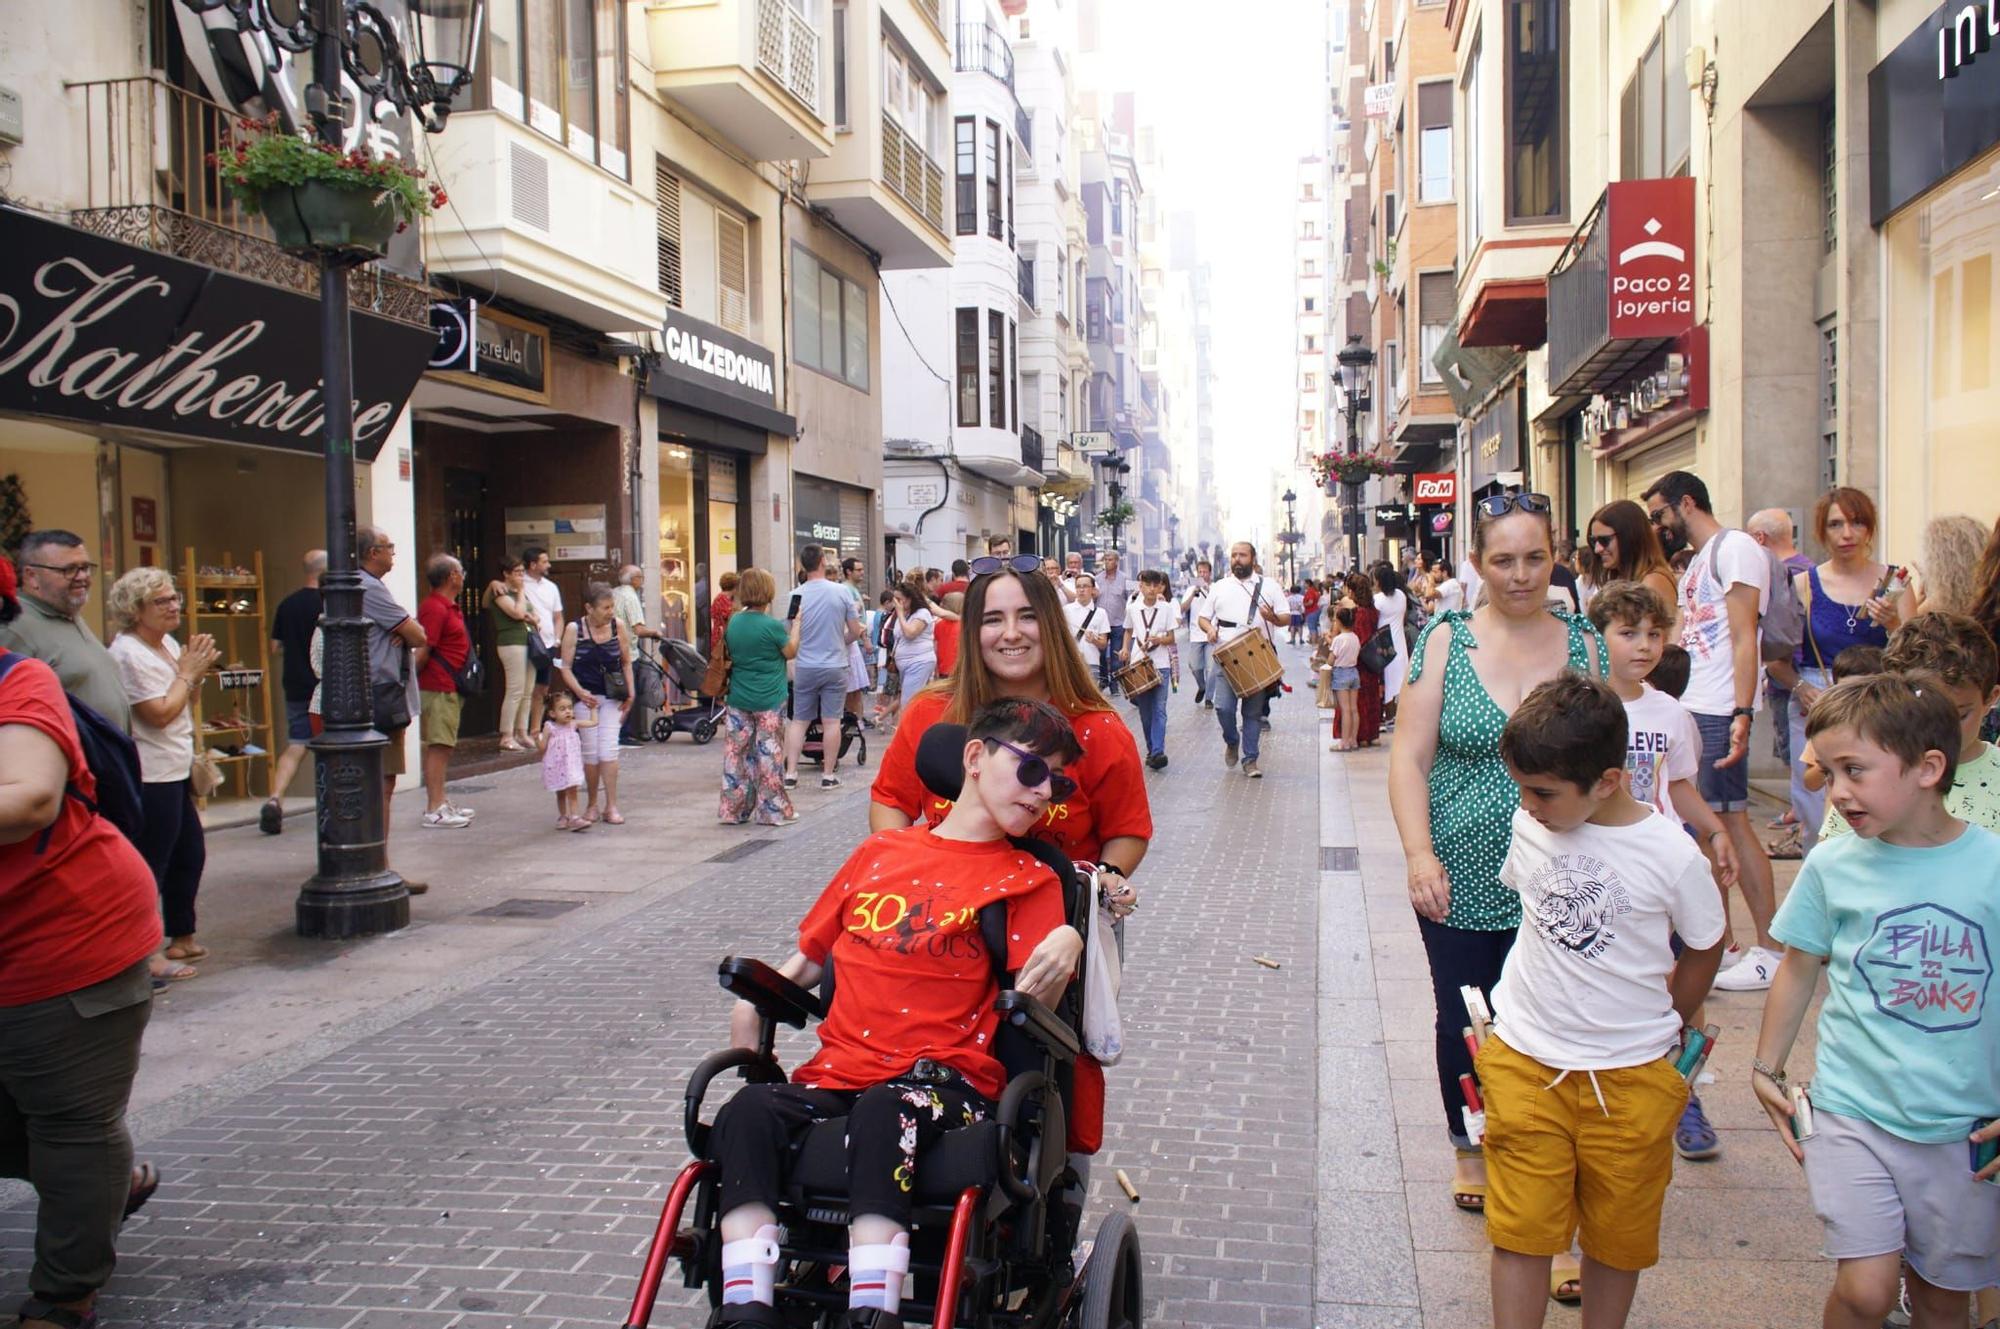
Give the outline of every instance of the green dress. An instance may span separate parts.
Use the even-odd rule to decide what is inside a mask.
[[[1469,611],[1456,610],[1444,612],[1426,628],[1413,653],[1407,682],[1416,683],[1425,668],[1427,647],[1439,623],[1453,626],[1445,668],[1437,750],[1428,782],[1432,846],[1450,881],[1450,908],[1444,922],[1449,927],[1485,931],[1512,930],[1520,925],[1520,897],[1498,880],[1510,845],[1512,816],[1518,805],[1518,790],[1499,754],[1499,738],[1508,718],[1484,689],[1466,652],[1477,649]],[[1599,674],[1607,657],[1601,636],[1587,620],[1557,609],[1551,611],[1568,626],[1568,668],[1589,673],[1591,666],[1586,641],[1595,640]]]

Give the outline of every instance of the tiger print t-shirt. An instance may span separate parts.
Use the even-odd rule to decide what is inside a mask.
[[[1515,1050],[1557,1070],[1608,1070],[1640,1065],[1661,1058],[1674,1044],[1682,1028],[1666,981],[1675,961],[1669,939],[1677,931],[1690,949],[1703,950],[1719,942],[1726,926],[1721,897],[1701,852],[1675,821],[1651,812],[1634,825],[1585,825],[1558,833],[1517,809],[1501,882],[1521,896],[1522,923],[1492,998],[1496,1034]]]

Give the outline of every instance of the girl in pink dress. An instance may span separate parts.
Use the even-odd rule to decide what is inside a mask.
[[[545,789],[556,793],[558,810],[556,829],[571,831],[587,830],[590,823],[575,812],[584,776],[580,729],[595,727],[599,722],[593,708],[588,718],[577,718],[575,698],[565,690],[550,689],[544,727],[536,740],[542,756],[542,770]]]

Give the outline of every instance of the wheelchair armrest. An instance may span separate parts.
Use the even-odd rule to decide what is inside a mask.
[[[1073,1061],[1080,1053],[1080,1044],[1075,1033],[1038,1000],[1024,993],[1010,989],[1000,993],[996,1001],[996,1009],[1003,1019],[1022,1030],[1048,1054],[1063,1062]]]
[[[710,1126],[699,1119],[707,1088],[715,1078],[730,1069],[741,1068],[743,1077],[753,1083],[779,1083],[786,1079],[782,1069],[768,1053],[746,1048],[729,1048],[709,1055],[698,1066],[690,1080],[684,1099],[684,1133],[691,1152],[697,1158],[706,1158],[706,1144]]]
[[[823,1005],[818,997],[785,977],[774,968],[758,960],[726,956],[718,966],[718,978],[721,986],[752,1005],[766,1019],[803,1030],[811,1018],[824,1018]]]

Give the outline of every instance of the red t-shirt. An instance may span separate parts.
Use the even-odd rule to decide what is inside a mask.
[[[793,1081],[811,1087],[860,1090],[904,1074],[922,1057],[956,1068],[981,1094],[997,1099],[1004,1085],[1004,1071],[989,1050],[999,1023],[993,1004],[999,990],[978,922],[978,909],[1000,899],[1008,899],[1009,970],[1019,969],[1051,931],[1066,922],[1060,885],[1046,865],[1002,840],[971,842],[942,839],[923,826],[872,834],[842,865],[800,925],[799,950],[817,965],[831,955],[836,969],[835,1002],[819,1027],[820,1053],[797,1069]]]
[[[947,620],[939,617],[933,627],[934,646],[937,661],[936,672],[939,676],[948,676],[954,672],[959,652],[963,625],[961,621]],[[964,579],[955,578],[939,586],[935,607],[942,607],[943,597],[953,593],[965,593],[970,583]]]
[[[1304,613],[1311,614],[1318,609],[1320,602],[1320,594],[1317,585],[1308,585],[1303,593],[1302,599]]]
[[[1064,769],[1080,786],[1065,802],[1050,805],[1037,832],[1074,860],[1096,862],[1106,840],[1126,836],[1150,840],[1154,832],[1142,766],[1133,737],[1121,718],[1109,711],[1091,709],[1070,719],[1085,756]],[[891,745],[883,757],[870,793],[874,801],[936,826],[950,809],[951,803],[925,790],[915,768],[915,751],[924,731],[943,715],[950,698],[941,691],[907,699]]]
[[[14,1007],[54,998],[112,978],[150,954],[160,944],[161,924],[153,875],[134,846],[111,824],[66,794],[53,827],[12,844],[0,845],[0,1007]],[[67,699],[53,671],[37,659],[19,660],[0,683],[0,725],[26,725],[43,732],[59,746],[69,766],[69,781],[87,797],[94,796],[97,784],[85,761]]]
[[[420,602],[416,616],[430,643],[430,653],[419,673],[419,690],[449,693],[458,691],[453,673],[465,664],[471,649],[471,643],[460,611],[452,599],[433,591]]]

